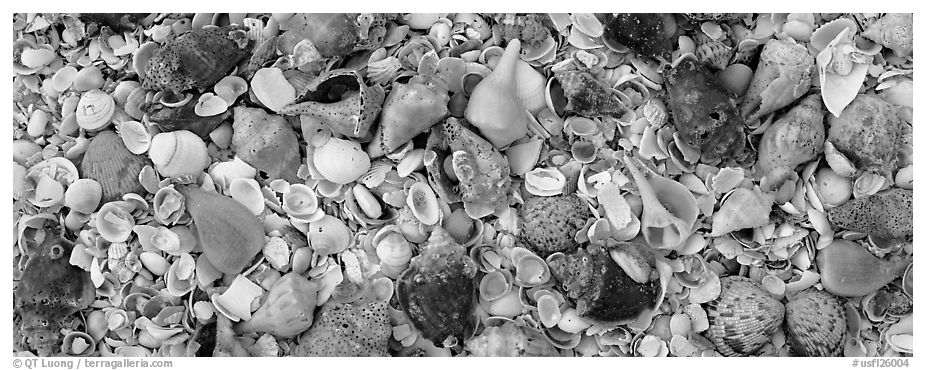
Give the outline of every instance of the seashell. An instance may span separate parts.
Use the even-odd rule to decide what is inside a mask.
[[[571,135],[588,136],[598,133],[598,124],[593,120],[579,116],[574,116],[567,118],[564,122],[563,132]]]
[[[303,184],[291,184],[288,192],[284,193],[283,198],[283,209],[286,214],[291,217],[306,222],[310,222],[318,220],[324,216],[324,211],[318,208],[318,200],[311,188]]]
[[[239,332],[262,332],[286,338],[294,337],[308,329],[313,323],[313,314],[315,310],[317,301],[318,284],[310,281],[301,275],[290,273],[277,280],[270,288],[267,297],[252,317],[234,328]]]
[[[298,114],[311,116],[322,121],[333,131],[349,137],[359,138],[367,136],[369,130],[382,108],[385,97],[385,93],[381,85],[368,86],[364,83],[356,71],[348,69],[337,69],[322,74],[315,78],[303,89],[297,92],[297,97],[294,103],[281,107],[278,113],[286,115],[293,115]]]
[[[543,146],[543,140],[531,140],[525,143],[516,144],[509,147],[505,152],[505,154],[511,168],[511,174],[519,176],[524,175],[534,167],[538,160]]]
[[[913,43],[913,21],[912,13],[887,13],[866,28],[861,35],[883,46],[891,49],[897,57],[907,57],[912,53]]]
[[[827,121],[829,125],[828,138],[834,147],[854,162],[860,171],[868,171],[879,174],[887,178],[891,178],[897,164],[896,150],[899,143],[901,125],[896,109],[891,105],[878,97],[869,95],[859,95],[846,108],[840,117],[829,115]]]
[[[143,252],[139,255],[139,259],[144,267],[153,274],[157,276],[163,276],[168,272],[170,265],[166,259],[158,253],[150,252]]]
[[[519,286],[527,288],[539,286],[547,282],[550,278],[550,271],[545,261],[538,256],[528,251],[524,250],[525,254],[517,259],[513,258],[515,269],[515,275],[514,280]]]
[[[64,194],[64,204],[72,210],[85,214],[89,214],[94,212],[100,204],[102,198],[103,190],[99,182],[92,179],[78,179],[69,185]]]
[[[102,89],[105,82],[100,68],[96,66],[88,66],[79,70],[74,79],[71,87],[78,92],[89,92],[87,91]]]
[[[527,63],[523,61],[517,61],[515,68],[517,95],[525,109],[533,115],[536,115],[542,109],[547,107],[545,96],[545,89],[547,81],[543,74],[533,68]]]
[[[152,138],[148,154],[155,168],[162,177],[175,177],[187,174],[198,175],[210,164],[211,160],[207,152],[205,143],[198,135],[186,130],[181,130],[172,132],[160,133]]]
[[[369,157],[360,147],[360,145],[353,141],[335,138],[331,138],[322,146],[315,148],[315,152],[313,158],[313,163],[320,174],[330,181],[337,184],[346,184],[354,181],[358,179],[370,169],[370,161]]]
[[[61,354],[68,356],[89,356],[96,350],[96,340],[86,333],[79,331],[73,331],[65,335],[61,347]]]
[[[138,155],[147,152],[150,147],[152,138],[146,127],[141,123],[137,121],[127,121],[119,124],[119,134],[127,149],[132,153]]]
[[[876,291],[902,275],[912,259],[909,255],[887,259],[879,258],[873,255],[860,245],[851,241],[840,239],[834,241],[827,247],[817,252],[816,259],[823,287],[829,292],[838,296],[849,297],[865,296]]]
[[[531,194],[539,196],[553,196],[563,194],[567,181],[565,175],[556,168],[536,168],[525,174],[525,189]]]
[[[196,227],[199,244],[203,250],[203,254],[216,269],[222,272],[232,274],[240,272],[261,249],[264,243],[264,233],[260,221],[246,208],[238,202],[230,198],[194,187],[182,186],[177,189],[183,196],[188,210]]]
[[[757,187],[752,190],[743,188],[738,188],[729,193],[725,200],[721,205],[719,210],[712,216],[712,231],[711,236],[718,237],[733,231],[762,226],[769,223],[769,216],[771,212],[772,199],[763,193]]]
[[[896,323],[890,326],[881,337],[882,337],[892,350],[901,353],[913,354],[913,322],[912,315],[901,319]]]
[[[125,108],[128,100],[129,95],[136,90],[141,88],[140,83],[136,81],[127,80],[119,82],[115,89],[111,94],[117,106]]]
[[[141,169],[150,162],[146,157],[133,154],[127,149],[119,135],[112,131],[107,130],[100,133],[91,140],[81,164],[81,172],[84,177],[95,180],[101,184],[104,202],[121,199],[124,194],[131,193],[144,194],[145,189],[141,185],[136,174],[140,173]]]
[[[488,273],[480,280],[479,287],[479,294],[482,299],[489,302],[497,300],[509,294],[512,289],[513,278],[508,270],[496,270]]]
[[[720,72],[717,74],[717,78],[730,93],[736,97],[744,96],[753,77],[753,70],[744,64],[736,63],[727,66]]]
[[[383,153],[392,153],[421,133],[426,131],[449,115],[448,107],[449,97],[446,84],[439,79],[422,75],[411,78],[407,84],[393,83],[393,89],[386,99],[382,109],[380,125],[366,151],[376,158]]]
[[[828,217],[834,226],[849,230],[863,232],[888,239],[911,239],[913,234],[912,207],[912,190],[907,190],[894,188],[861,198],[852,200],[844,204],[829,210]]]
[[[342,220],[326,215],[320,219],[309,223],[308,240],[316,255],[327,255],[340,253],[349,247],[352,241],[352,234]]]
[[[113,98],[109,95],[98,89],[92,89],[82,94],[77,108],[76,115],[78,125],[82,128],[91,131],[96,131],[102,129],[109,124],[115,111],[115,104]]]
[[[573,143],[571,147],[571,153],[573,157],[579,162],[585,164],[593,162],[597,157],[597,147],[594,143],[587,141],[581,140]]]
[[[416,182],[408,191],[407,204],[417,219],[424,225],[435,225],[440,221],[441,215],[440,209],[438,205],[436,196],[430,186],[422,182]]]
[[[125,104],[123,106],[124,111],[131,117],[136,120],[141,120],[144,116],[146,112],[142,109],[148,104],[147,99],[147,91],[139,87],[130,92],[126,98]]]
[[[814,185],[814,189],[823,204],[825,208],[829,208],[841,205],[850,199],[852,195],[852,182],[845,177],[841,176],[829,168],[821,168],[815,174],[813,179]]]
[[[393,279],[397,278],[407,267],[412,256],[412,245],[405,238],[398,227],[394,225],[387,225],[378,231],[373,238],[373,243],[376,250],[376,254],[380,260],[381,271],[387,276]]]
[[[233,135],[231,146],[242,160],[257,169],[266,172],[271,179],[281,178],[293,183],[302,182],[297,176],[297,171],[302,160],[295,132],[284,117],[266,113],[263,109],[235,106],[234,111]]]
[[[243,78],[236,76],[226,76],[217,82],[213,89],[214,89],[216,95],[226,102],[227,106],[233,105],[237,98],[248,91],[248,84]]]
[[[587,207],[577,195],[571,195],[544,196],[531,198],[526,201],[519,211],[519,225],[521,232],[518,239],[535,252],[542,256],[548,255],[555,252],[567,252],[574,251],[577,246],[574,241],[576,233],[581,229],[589,215]]]
[[[56,91],[63,92],[70,88],[75,80],[78,73],[78,70],[73,66],[68,65],[63,67],[56,72],[52,77],[52,81],[53,87]]]
[[[590,37],[598,37],[603,35],[604,31],[604,27],[595,15],[591,13],[570,13],[571,24],[573,25],[574,29]]]
[[[806,47],[791,40],[773,40],[767,42],[760,55],[760,62],[756,70],[745,95],[741,109],[742,115],[746,122],[752,122],[788,105],[806,93],[810,89],[812,70],[814,65],[814,61]]]
[[[778,167],[782,167],[791,170],[803,163],[815,158],[820,154],[825,137],[823,123],[823,114],[819,96],[815,94],[805,98],[796,106],[789,111],[787,115],[773,123],[763,135],[759,145],[758,158],[756,164],[757,174],[763,174]]]
[[[567,333],[579,333],[591,326],[592,324],[578,315],[576,309],[571,307],[561,312],[561,317],[557,324],[557,328]]]
[[[847,335],[847,327],[845,310],[840,299],[825,291],[809,288],[791,298],[786,306],[786,327],[792,350],[799,356],[816,357],[831,357],[841,355]]]
[[[660,56],[668,58],[672,49],[671,38],[666,20],[661,14],[653,13],[622,13],[609,16],[605,22],[602,37],[606,44],[617,43],[630,47],[640,55],[654,59]]]
[[[276,112],[278,112],[285,106],[296,100],[296,90],[285,78],[281,69],[273,67],[269,68],[261,68],[255,73],[250,82],[251,90],[257,98],[263,105]]]
[[[212,302],[218,311],[233,321],[237,321],[242,320],[246,321],[251,319],[251,311],[252,301],[260,297],[264,290],[258,285],[254,283],[243,275],[238,275],[226,291],[221,294],[214,294],[211,296]]]
[[[388,356],[387,346],[391,332],[390,327],[390,314],[387,310],[387,302],[373,302],[350,304],[332,302],[322,306],[313,325],[298,339],[299,345],[294,348],[293,353],[297,356]]]
[[[119,206],[118,202],[108,202],[101,207],[96,217],[96,227],[100,234],[100,236],[111,243],[127,241],[131,235],[135,222],[134,217],[127,211]]]
[[[518,98],[517,89],[517,64],[519,59],[520,41],[514,38],[507,46],[505,52],[492,73],[478,84],[471,95],[465,114],[466,119],[473,125],[479,129],[483,136],[497,148],[503,148],[526,134],[527,128],[527,119],[524,106]]]
[[[913,280],[912,276],[913,272],[912,261],[908,266],[903,275],[901,284],[903,292],[909,297],[913,298],[913,290],[912,283],[913,285]]]
[[[643,173],[637,166],[644,166],[639,160],[625,156],[623,160],[626,167],[631,173],[643,200],[643,211],[641,220],[641,229],[646,240],[653,247],[659,249],[676,249],[682,246],[693,231],[694,222],[699,212],[693,195],[685,186],[677,182],[653,174],[646,168]]]
[[[29,136],[34,137],[39,137],[43,135],[47,126],[49,119],[48,113],[42,110],[35,110],[31,114],[27,123],[27,132]]]
[[[382,207],[379,202],[367,188],[361,184],[357,184],[352,188],[352,192],[355,198],[357,203],[366,216],[372,219],[377,219],[383,215]]]
[[[30,140],[24,139],[13,140],[12,146],[13,158],[15,163],[25,166],[29,158],[42,151],[42,147],[41,147]]]
[[[264,196],[256,180],[250,178],[246,179],[242,178],[238,178],[231,181],[229,185],[228,195],[244,205],[249,210],[256,215],[260,215],[264,209]]]
[[[173,296],[180,297],[190,292],[196,287],[194,277],[196,266],[195,260],[188,254],[184,253],[180,258],[175,260],[171,265],[165,277],[166,287],[167,291]]]
[[[205,117],[215,116],[226,112],[228,105],[225,100],[218,96],[208,93],[204,93],[199,97],[197,102],[194,107],[194,111],[198,116]]]
[[[167,42],[152,52],[144,71],[143,88],[150,90],[170,90],[177,93],[195,88],[204,91],[226,76],[228,72],[250,53],[251,49],[248,45],[247,34],[243,25],[194,29]]]
[[[773,335],[783,321],[785,314],[785,306],[767,294],[759,284],[747,278],[739,276],[727,276],[720,279],[722,285],[720,297],[706,304],[705,308],[710,325],[705,335],[717,346],[717,351],[726,356],[746,356],[753,355],[767,343],[771,341]]]

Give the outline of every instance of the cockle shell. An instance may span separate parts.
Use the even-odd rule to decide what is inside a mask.
[[[103,195],[102,201],[106,202],[121,199],[124,194],[131,193],[144,194],[145,190],[139,181],[138,175],[143,167],[151,163],[147,157],[133,154],[127,149],[119,135],[112,131],[107,130],[100,133],[91,140],[81,164],[81,172],[83,177],[95,180],[101,184]]]
[[[99,182],[92,179],[78,179],[69,185],[64,195],[64,204],[72,210],[85,214],[89,214],[95,211],[99,205],[103,194],[103,189]]]
[[[335,138],[330,138],[325,144],[314,149],[313,163],[320,174],[330,181],[337,184],[346,184],[355,181],[367,172],[370,168],[371,164],[369,156],[363,151],[358,143],[354,141]]]
[[[316,254],[323,255],[337,254],[349,247],[352,241],[352,234],[342,220],[326,215],[320,219],[309,223],[308,241]]]
[[[786,327],[792,350],[800,356],[815,357],[830,357],[842,355],[844,342],[847,337],[847,326],[845,309],[841,300],[829,293],[812,287],[800,292],[790,299],[786,306]]]
[[[437,224],[440,220],[441,214],[438,202],[436,196],[430,186],[422,182],[417,182],[408,190],[407,205],[418,220],[425,225],[432,225]]]
[[[567,252],[575,250],[577,246],[575,242],[575,235],[582,227],[590,214],[584,202],[575,194],[566,195],[535,197],[531,198],[520,208],[518,217],[521,231],[518,238],[539,255],[545,256],[555,252]]]
[[[134,154],[140,155],[148,151],[150,147],[152,138],[147,128],[141,123],[137,121],[124,121],[119,126],[119,133],[122,140],[128,150]]]
[[[108,241],[113,243],[127,241],[131,235],[132,229],[135,225],[135,219],[129,212],[119,206],[119,202],[108,202],[101,207],[96,217],[96,227],[99,232],[101,237]]]
[[[721,278],[721,290],[720,297],[706,304],[704,308],[707,313],[710,325],[705,336],[717,346],[717,351],[726,356],[746,356],[755,354],[759,349],[772,340],[772,336],[782,323],[785,313],[785,308],[782,303],[774,299],[757,283],[747,278],[739,276],[729,276]]]
[[[186,130],[180,130],[171,132],[159,133],[152,138],[148,154],[159,174],[165,177],[174,177],[186,174],[198,175],[210,164],[211,160],[206,148],[205,142],[198,135]]]
[[[115,111],[115,103],[112,97],[99,89],[93,89],[82,94],[78,104],[76,114],[77,122],[80,127],[90,131],[94,131],[102,129],[110,123]]]

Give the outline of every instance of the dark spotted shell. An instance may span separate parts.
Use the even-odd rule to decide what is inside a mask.
[[[561,112],[560,103],[553,101],[558,114],[577,115],[587,117],[608,116],[621,117],[626,111],[625,107],[616,94],[612,93],[610,88],[588,72],[582,71],[569,71],[555,74],[555,80],[551,82],[551,97],[558,95],[558,88],[561,87],[566,103]]]
[[[142,87],[148,90],[170,90],[177,93],[195,88],[203,92],[213,86],[250,53],[245,27],[234,25],[233,26],[213,27],[198,29],[182,35],[166,43],[156,50],[149,61],[145,73],[145,77]]]
[[[299,339],[299,344],[294,351],[294,356],[319,357],[317,356],[333,357],[388,356],[387,347],[388,340],[391,334],[391,328],[387,312],[386,302],[371,302],[360,305],[329,302],[322,307],[315,322]]]
[[[91,140],[88,148],[84,155],[81,165],[82,177],[95,180],[101,184],[103,193],[102,202],[107,202],[115,200],[121,200],[123,195],[128,193],[147,194],[138,177],[142,168],[151,163],[147,156],[133,154],[126,147],[120,136],[113,131],[107,130],[100,133]]]
[[[841,299],[827,292],[811,287],[795,295],[786,306],[786,326],[792,351],[799,356],[820,357],[829,357],[841,355],[847,332],[847,322],[845,309]]]
[[[622,13],[610,17],[605,24],[603,37],[608,41],[615,41],[632,49],[641,55],[649,58],[668,57],[672,50],[672,44],[671,35],[667,34],[662,14],[654,13]]]
[[[890,239],[911,239],[913,235],[913,190],[894,188],[868,196],[852,200],[830,210],[828,216],[833,225],[839,228],[867,233]]]
[[[708,316],[709,328],[706,333],[706,337],[714,343],[718,352],[725,356],[747,356],[756,354],[765,344],[770,342],[772,336],[782,323],[785,313],[784,305],[770,296],[759,284],[747,278],[740,276],[729,276],[721,278],[721,292],[718,298],[705,304],[704,308]]]
[[[584,225],[590,213],[585,203],[578,196],[571,194],[546,197],[535,197],[528,199],[520,209],[519,213],[520,233],[517,238],[527,246],[543,257],[555,252],[574,252],[579,245],[575,242],[575,235]]]

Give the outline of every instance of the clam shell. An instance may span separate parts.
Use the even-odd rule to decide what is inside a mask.
[[[196,287],[194,278],[196,267],[196,263],[192,256],[188,254],[183,254],[180,258],[175,260],[171,265],[165,277],[166,287],[167,291],[173,296],[180,297],[190,292]]]
[[[551,275],[549,268],[545,261],[537,255],[525,250],[527,254],[524,255],[515,261],[515,281],[519,286],[526,287],[534,287],[542,285],[549,281]]]
[[[561,330],[568,333],[578,333],[590,327],[591,323],[579,316],[575,308],[569,308],[561,312],[561,317],[556,326]]]
[[[366,216],[372,219],[377,219],[383,215],[383,211],[379,201],[375,197],[363,184],[357,184],[351,189],[357,204]]]
[[[260,102],[265,106],[276,112],[278,112],[285,106],[296,100],[296,90],[287,80],[284,76],[281,69],[273,67],[271,68],[263,68],[257,71],[251,80],[251,90]]]
[[[123,195],[128,193],[145,194],[145,188],[141,185],[139,178],[142,168],[151,163],[145,156],[132,154],[126,147],[119,135],[112,131],[107,130],[100,133],[91,140],[81,164],[81,172],[83,177],[95,180],[101,184],[103,193],[103,201],[105,202],[121,199]]]
[[[508,295],[512,290],[513,277],[509,271],[503,269],[489,272],[480,280],[479,287],[479,293],[481,298],[485,301],[494,301]]]
[[[289,187],[289,191],[283,195],[283,210],[291,217],[307,222],[315,221],[324,216],[324,212],[318,208],[318,199],[314,192],[307,185],[301,184],[294,184]]]
[[[576,160],[581,163],[585,164],[593,162],[597,157],[597,146],[593,143],[589,141],[580,140],[573,143],[571,147],[571,153]]]
[[[142,154],[148,151],[150,147],[152,138],[146,127],[141,123],[137,121],[126,121],[119,125],[119,133],[127,149],[134,154]]]
[[[73,66],[68,65],[63,67],[56,72],[52,77],[52,85],[55,90],[59,92],[63,92],[70,88],[75,80],[78,73],[78,70]]]
[[[211,93],[205,93],[200,96],[194,106],[194,113],[201,117],[209,117],[218,115],[226,112],[229,105],[230,105],[227,101],[220,97]]]
[[[501,297],[490,302],[487,310],[491,315],[508,318],[512,318],[521,314],[524,310],[524,306],[521,301],[519,291],[513,290]]]
[[[137,89],[141,88],[141,84],[139,82],[130,80],[126,80],[119,83],[111,95],[113,98],[117,106],[124,108],[127,101],[129,95]]]
[[[238,178],[231,181],[228,193],[231,197],[241,203],[257,216],[262,213],[264,209],[264,198],[259,185],[256,180],[249,178]]]
[[[96,227],[101,237],[110,242],[123,242],[128,240],[131,235],[135,222],[134,218],[129,212],[122,208],[115,202],[109,202],[102,206],[96,216]]]
[[[175,177],[186,174],[197,176],[208,166],[211,161],[204,141],[195,133],[185,130],[180,130],[157,134],[152,138],[148,154],[158,173],[165,177]]]
[[[100,68],[94,65],[89,66],[79,70],[72,84],[72,88],[76,91],[81,92],[85,92],[102,88],[105,82]]]
[[[331,216],[326,215],[320,219],[309,223],[308,240],[316,255],[325,255],[336,254],[348,248],[351,243],[352,236],[351,232],[341,220]]]
[[[37,109],[31,114],[27,123],[27,131],[28,135],[35,138],[39,137],[43,135],[46,129],[47,125],[49,121],[49,117],[48,113],[42,110]]]
[[[226,102],[230,106],[236,101],[238,97],[248,91],[248,87],[247,83],[243,78],[236,76],[226,76],[219,81],[214,87],[215,94]]]
[[[717,346],[717,351],[726,356],[746,356],[754,354],[766,344],[770,342],[774,333],[783,321],[786,307],[766,293],[759,284],[747,278],[739,276],[728,276],[721,279],[722,287],[720,297],[706,304],[705,308],[710,325],[705,335]]]
[[[92,179],[79,179],[69,185],[64,195],[64,204],[72,210],[85,214],[89,214],[95,211],[99,205],[103,194],[103,189],[99,182]]]
[[[126,100],[123,106],[123,110],[132,118],[138,120],[142,119],[146,113],[143,109],[147,102],[148,92],[139,86],[133,90],[126,96]]]
[[[62,354],[68,356],[87,356],[92,354],[96,349],[96,342],[92,336],[84,332],[78,331],[74,331],[65,335],[61,347]]]
[[[424,225],[435,225],[440,221],[441,213],[435,193],[430,186],[423,182],[417,182],[409,189],[406,203],[416,218]]]
[[[407,267],[412,256],[412,245],[405,238],[396,225],[388,225],[376,233],[373,240],[377,256],[380,260],[380,265],[383,272],[387,276],[393,279],[397,278]]]
[[[371,166],[370,158],[362,149],[358,143],[353,141],[336,138],[331,138],[323,145],[315,149],[313,159],[313,163],[321,175],[326,179],[337,184],[346,184],[357,180],[369,170]]]
[[[143,252],[139,255],[139,259],[144,267],[153,274],[157,276],[163,276],[169,271],[170,265],[165,257],[163,257],[160,253],[150,252]]]
[[[81,128],[91,131],[96,131],[102,129],[109,124],[115,111],[115,103],[112,97],[101,90],[97,89],[93,89],[82,94],[78,104],[76,113],[77,123]]]

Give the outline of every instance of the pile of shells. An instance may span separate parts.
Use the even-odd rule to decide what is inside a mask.
[[[663,13],[631,14],[551,13],[13,13],[13,86],[14,354],[18,356],[629,356],[652,357],[755,356],[912,356],[913,133],[912,13]]]

